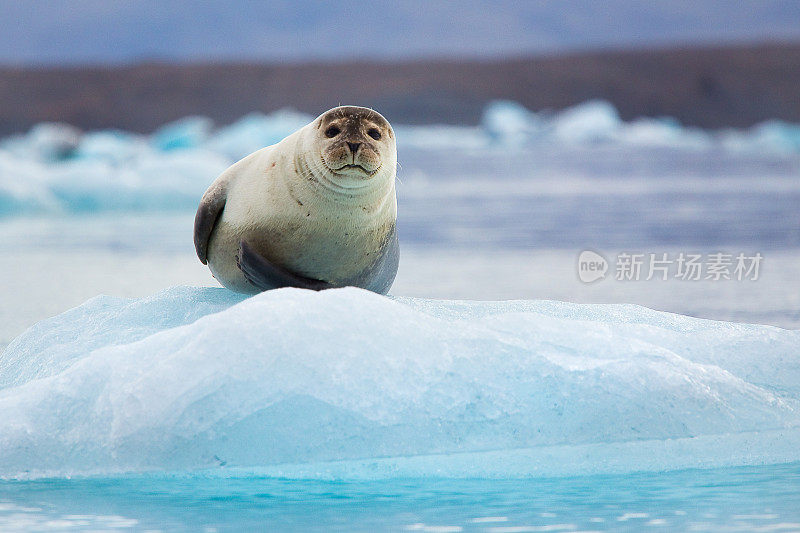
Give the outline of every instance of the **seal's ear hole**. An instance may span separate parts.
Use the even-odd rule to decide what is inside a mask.
[[[341,131],[337,126],[333,125],[326,129],[325,133],[326,137],[331,138],[332,138],[338,135]]]
[[[372,138],[375,140],[380,140],[381,138],[381,134],[379,130],[375,128],[372,128],[368,130],[367,134]]]

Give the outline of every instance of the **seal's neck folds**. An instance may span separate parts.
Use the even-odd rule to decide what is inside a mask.
[[[314,194],[328,201],[334,201],[341,204],[368,207],[370,211],[378,210],[388,202],[395,203],[396,153],[382,154],[382,164],[375,174],[368,178],[357,178],[337,175],[325,165],[319,149],[306,141],[306,135],[300,135],[297,140],[294,163],[297,176],[302,183],[301,187],[308,189]]]

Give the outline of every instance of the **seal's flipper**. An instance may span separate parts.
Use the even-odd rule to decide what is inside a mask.
[[[241,239],[236,259],[237,265],[247,280],[257,288],[263,291],[283,287],[296,287],[314,290],[322,290],[334,287],[331,283],[298,275],[275,265],[253,250],[245,241]]]
[[[205,193],[202,198],[196,214],[194,225],[194,243],[197,255],[203,264],[207,264],[208,244],[215,225],[225,206],[227,195],[227,180],[223,180],[214,183]]]

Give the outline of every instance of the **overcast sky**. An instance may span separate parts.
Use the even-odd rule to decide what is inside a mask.
[[[0,62],[7,64],[116,63],[146,60],[252,60],[285,61],[365,58],[466,57],[490,57],[605,47],[634,47],[697,43],[720,43],[789,40],[800,41],[800,1],[792,0],[669,0],[437,1],[374,0],[365,2],[350,0],[329,1],[291,0],[267,1],[165,0],[0,0]]]

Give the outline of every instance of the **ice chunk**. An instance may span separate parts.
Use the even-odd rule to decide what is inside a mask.
[[[713,138],[704,131],[694,128],[683,128],[677,120],[668,117],[659,119],[641,118],[625,124],[617,134],[620,141],[635,145],[648,146],[659,146],[681,148],[693,150],[713,148]]]
[[[151,140],[154,146],[160,150],[165,151],[187,148],[195,148],[201,145],[208,137],[212,129],[213,123],[208,117],[192,116],[164,125],[152,134]]]
[[[517,146],[523,145],[536,135],[540,133],[543,127],[543,120],[518,103],[511,101],[495,101],[489,103],[484,110],[481,124],[493,141],[504,145]]]
[[[754,133],[759,142],[767,145],[771,145],[777,150],[792,152],[800,152],[800,125],[793,124],[778,120],[772,120],[761,123],[754,128]]]
[[[261,113],[253,113],[246,116],[235,123],[219,130],[208,140],[207,147],[212,150],[218,152],[235,161],[257,150],[276,143],[311,121],[314,117],[288,109],[284,109],[265,115]]]
[[[25,135],[12,136],[0,143],[0,147],[22,158],[48,162],[59,161],[71,155],[79,143],[81,135],[81,131],[67,124],[59,123],[40,123],[35,126]]]
[[[123,164],[111,157],[79,157],[54,165],[47,165],[16,157],[0,150],[0,214],[45,211],[87,212],[108,210],[157,209],[194,209],[208,184],[229,166],[230,161],[216,153],[198,149],[186,149],[165,153],[143,151]]]
[[[139,301],[100,298],[36,326],[11,344],[0,359],[0,473],[5,476],[216,467],[262,468],[279,475],[360,477],[481,475],[504,476],[665,469],[709,465],[800,461],[800,332],[780,328],[708,321],[623,305],[581,305],[547,301],[457,302],[385,297],[353,288],[316,292],[293,289],[274,290],[244,300],[223,290],[179,288]]]
[[[40,124],[27,133],[0,141],[0,215],[45,212],[74,212],[144,209],[194,209],[207,185],[233,162],[259,149],[274,144],[311,121],[314,117],[287,109],[267,114],[255,113],[212,133],[210,118],[193,116],[166,125],[149,136],[113,130],[83,133],[65,124]],[[402,161],[423,162],[423,167],[438,168],[430,173],[439,177],[464,177],[479,171],[493,184],[498,176],[522,173],[525,179],[543,176],[544,169],[554,165],[557,172],[569,172],[566,161],[576,156],[598,157],[596,168],[603,169],[608,153],[591,154],[595,144],[610,146],[630,156],[625,160],[642,160],[642,152],[650,162],[650,147],[677,151],[707,151],[706,155],[716,161],[718,149],[788,160],[800,151],[800,125],[770,120],[747,130],[706,131],[683,126],[671,118],[640,118],[623,123],[616,110],[609,102],[594,100],[556,113],[531,111],[512,101],[489,102],[479,126],[393,124]],[[468,159],[452,157],[453,150],[482,156],[478,165],[466,165]],[[538,165],[516,166],[514,158],[528,159],[534,153]],[[680,165],[671,165],[664,172],[681,172]]]
[[[228,160],[208,151],[187,149],[163,154],[144,154],[122,167],[108,161],[79,159],[49,170],[49,189],[69,211],[98,211],[102,210],[194,208],[210,182],[228,167]]]
[[[33,326],[9,345],[0,360],[0,389],[24,383],[32,379],[58,373],[76,359],[97,348],[134,342],[162,330],[190,323],[205,315],[223,310],[240,301],[245,297],[221,288],[204,288],[174,287],[150,297],[139,299],[129,299],[106,296],[98,296],[56,317],[45,320]],[[67,324],[81,324],[80,328],[63,328]]]
[[[600,100],[593,100],[572,107],[560,112],[553,118],[552,127],[555,138],[562,141],[571,142],[595,142],[612,140],[620,129],[622,122],[614,106],[608,102]]]
[[[756,125],[748,130],[725,130],[719,134],[721,144],[726,148],[733,151],[748,152],[800,153],[800,125],[777,120],[771,120]]]
[[[87,133],[81,140],[73,155],[77,158],[91,160],[98,160],[113,163],[125,163],[150,151],[147,141],[144,137],[134,134],[117,130],[104,130]]]
[[[204,149],[184,149],[176,151],[139,158],[130,168],[130,191],[123,199],[132,206],[139,205],[145,208],[173,209],[178,208],[195,209],[203,193],[211,182],[229,166],[230,160],[217,153]]]
[[[60,204],[50,190],[46,182],[47,170],[45,166],[32,158],[24,158],[4,150],[0,150],[0,215],[28,213],[42,211],[52,211],[60,209]]]

